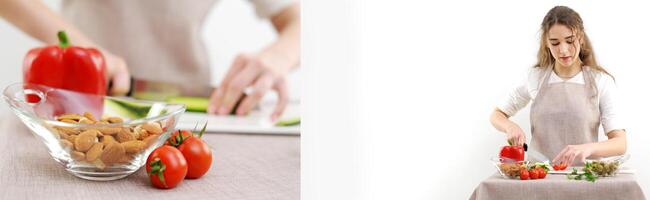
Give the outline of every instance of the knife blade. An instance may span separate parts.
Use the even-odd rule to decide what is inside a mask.
[[[212,92],[215,88],[209,85],[194,84],[192,85],[184,85],[176,83],[171,82],[150,80],[142,79],[131,77],[131,85],[130,90],[126,95],[138,99],[150,100],[159,101],[164,101],[171,97],[187,96],[194,97],[201,97],[208,98]]]
[[[550,159],[544,155],[532,148],[528,148],[527,154],[529,157],[530,158],[532,157],[534,159],[538,162],[542,162],[549,161],[550,163]]]

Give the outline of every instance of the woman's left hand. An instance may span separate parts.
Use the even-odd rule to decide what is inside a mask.
[[[243,115],[248,113],[262,98],[269,90],[275,90],[278,94],[278,101],[271,117],[272,120],[277,119],[283,112],[288,102],[288,89],[285,77],[289,70],[288,65],[282,62],[281,56],[271,54],[266,52],[259,54],[240,54],[235,60],[217,89],[211,95],[208,113],[224,115],[229,114],[233,108],[237,115]],[[251,88],[251,92],[244,97],[244,89]],[[243,98],[237,108],[234,108],[235,104],[241,99],[239,98]]]
[[[586,160],[586,158],[592,155],[593,149],[591,144],[581,144],[579,145],[569,145],[564,148],[553,160],[552,163],[557,164],[564,163],[570,166],[573,164],[574,160],[579,159],[583,164]]]

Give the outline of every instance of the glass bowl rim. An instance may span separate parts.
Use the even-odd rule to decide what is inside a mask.
[[[63,122],[56,120],[48,119],[40,117],[27,113],[20,109],[13,108],[15,106],[10,105],[14,110],[18,111],[22,114],[28,117],[40,120],[52,125],[64,127],[73,127],[86,128],[90,127],[94,128],[117,127],[129,126],[142,124],[153,121],[160,121],[179,114],[184,112],[186,108],[185,104],[175,103],[170,103],[164,102],[165,105],[174,106],[180,106],[180,108],[163,114],[150,117],[145,117],[118,123],[104,124],[78,124]],[[51,90],[57,90],[72,91],[67,89],[54,88],[49,86],[38,84],[19,82],[18,83],[14,83],[7,86],[3,90],[3,98],[7,101],[12,102],[16,101],[20,103],[26,103],[15,100],[13,97],[7,95],[14,95],[9,93],[9,89],[19,86],[29,85],[33,85],[49,89],[43,93],[47,93]],[[153,105],[158,104],[163,102],[150,101],[146,100],[141,100],[129,98],[119,97],[115,97],[104,95],[97,95],[105,98],[117,100],[125,100],[131,102],[136,102],[145,103]]]

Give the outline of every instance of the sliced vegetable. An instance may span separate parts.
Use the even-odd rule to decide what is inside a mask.
[[[209,104],[209,100],[208,98],[200,97],[178,96],[180,97],[173,97],[167,98],[167,102],[170,103],[174,103],[185,104],[186,106],[186,111],[193,112],[203,112],[203,113],[207,112],[207,109]]]
[[[563,163],[561,163],[557,165],[553,165],[553,169],[557,171],[565,170],[567,168],[567,164]]]
[[[284,119],[286,120],[281,120],[277,121],[275,125],[278,126],[290,126],[299,125],[301,122],[301,118],[299,117],[293,117],[295,118]]]

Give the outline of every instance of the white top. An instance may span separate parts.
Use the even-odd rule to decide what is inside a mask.
[[[594,72],[594,79],[598,92],[598,99],[601,116],[601,123],[605,132],[608,133],[613,130],[624,129],[623,123],[619,114],[619,107],[617,103],[617,91],[615,83],[612,77],[604,73],[595,70],[591,70]],[[498,106],[499,109],[509,116],[512,116],[527,105],[530,101],[534,101],[539,90],[540,82],[544,73],[544,69],[536,67],[528,71],[527,78],[512,91],[501,105]],[[547,84],[562,82],[585,84],[582,71],[573,77],[565,81],[561,78],[553,71],[550,76]]]

